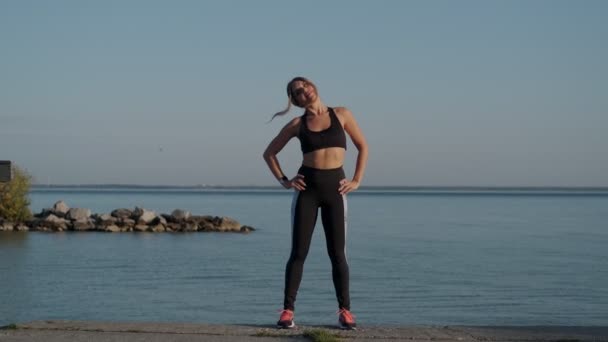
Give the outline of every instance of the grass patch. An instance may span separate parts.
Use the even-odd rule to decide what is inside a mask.
[[[303,336],[310,339],[314,342],[339,342],[340,340],[338,336],[321,329],[311,329],[313,330],[308,330],[304,331]]]
[[[18,326],[15,324],[11,324],[4,326],[0,326],[0,330],[14,330],[18,329]]]

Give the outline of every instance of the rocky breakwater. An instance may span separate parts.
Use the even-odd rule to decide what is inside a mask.
[[[39,213],[35,214],[32,219],[22,223],[14,223],[6,221],[0,218],[0,231],[42,231],[47,232],[80,231],[127,232],[231,232],[248,233],[255,230],[253,227],[242,225],[234,219],[227,217],[193,215],[187,211],[176,209],[170,214],[159,213],[138,207],[132,210],[124,208],[116,209],[109,213],[100,214],[92,213],[90,209],[80,208],[70,208],[64,201],[58,201],[52,208],[44,209]]]

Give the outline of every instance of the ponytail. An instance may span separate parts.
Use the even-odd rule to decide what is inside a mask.
[[[291,95],[288,95],[288,103],[286,108],[285,109],[274,114],[269,121],[269,122],[273,120],[274,118],[278,116],[282,116],[289,112],[289,111],[291,108],[292,104],[291,99]]]

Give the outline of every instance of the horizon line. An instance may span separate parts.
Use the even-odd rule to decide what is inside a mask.
[[[514,190],[570,190],[603,191],[608,191],[608,186],[593,186],[559,185],[540,186],[520,185],[513,186],[493,185],[363,185],[358,189],[363,190],[388,189],[411,190]],[[191,189],[265,189],[283,188],[279,185],[214,185],[208,184],[186,185],[155,184],[157,185],[143,184],[109,183],[99,184],[90,184],[85,183],[81,184],[32,184],[32,188],[132,188],[168,188]]]

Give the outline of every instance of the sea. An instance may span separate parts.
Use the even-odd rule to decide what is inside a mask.
[[[347,256],[350,268],[351,307],[360,325],[608,325],[608,189],[507,189],[395,188],[364,188],[348,195]],[[257,229],[251,233],[87,233],[0,232],[0,325],[30,321],[56,319],[75,320],[241,324],[275,324],[282,306],[285,265],[290,251],[290,209],[293,192],[277,188],[92,187],[35,187],[30,192],[31,209],[36,213],[62,199],[71,207],[89,208],[95,213],[110,213],[113,209],[141,207],[165,214],[181,208],[197,215],[228,216]],[[300,324],[322,325],[335,323],[337,306],[321,222],[317,223],[296,303],[296,321]]]

